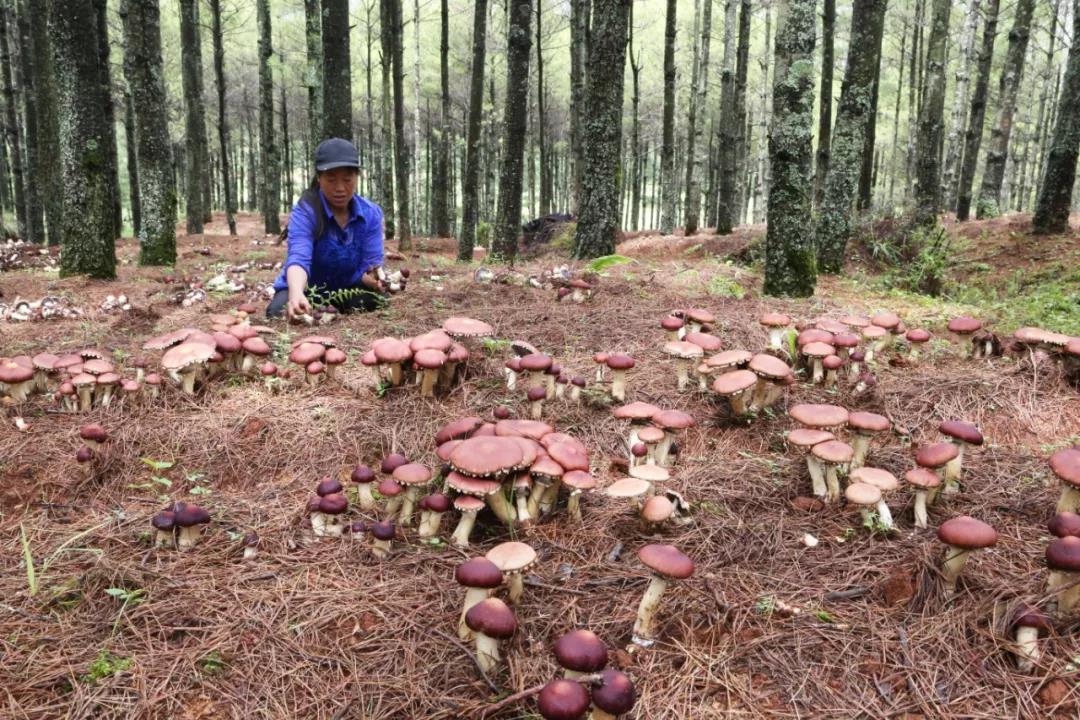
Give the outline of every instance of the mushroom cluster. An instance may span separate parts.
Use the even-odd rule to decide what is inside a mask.
[[[177,501],[151,517],[151,525],[154,531],[154,546],[165,549],[190,550],[200,541],[203,527],[211,522],[210,513],[198,505]]]
[[[628,463],[631,468],[640,465],[655,465],[663,468],[673,466],[678,449],[675,441],[679,433],[695,425],[693,416],[683,411],[672,409],[665,410],[655,405],[641,401],[636,401],[613,409],[613,415],[616,419],[629,421],[630,425],[625,441],[628,457]]]
[[[362,357],[362,363],[370,368],[377,386],[397,387],[409,384],[419,384],[421,397],[433,397],[437,391],[447,391],[459,380],[470,356],[469,345],[494,334],[494,329],[487,323],[466,317],[453,317],[446,320],[441,327],[406,340],[389,337],[376,339]]]

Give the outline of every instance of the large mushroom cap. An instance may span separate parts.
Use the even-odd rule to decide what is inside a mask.
[[[168,531],[173,529],[175,525],[175,513],[171,511],[161,511],[152,517],[151,523],[154,528],[159,530]]]
[[[484,423],[483,419],[473,416],[467,416],[452,421],[443,426],[435,435],[435,439],[436,445],[440,445],[451,440],[458,440],[465,439]]]
[[[674,504],[667,497],[660,495],[655,495],[648,498],[641,508],[641,516],[646,522],[653,523],[660,523],[665,521],[673,515],[674,511]]]
[[[982,322],[974,318],[966,316],[960,316],[950,320],[948,324],[948,330],[957,334],[970,334],[982,328]]]
[[[749,370],[736,370],[734,371],[725,373],[719,376],[713,381],[712,386],[713,391],[722,396],[738,395],[754,387],[757,382],[757,375],[753,372]]]
[[[566,470],[588,471],[589,467],[588,452],[580,442],[576,441],[553,443],[546,448],[550,457],[558,463]]]
[[[595,477],[584,471],[580,470],[572,470],[563,474],[562,481],[564,485],[574,490],[591,490],[595,488],[597,484]]]
[[[497,566],[485,557],[474,557],[459,565],[455,571],[455,580],[462,586],[477,588],[495,588],[503,583],[503,575]]]
[[[944,466],[950,461],[956,458],[960,452],[957,446],[950,443],[945,442],[941,443],[936,443],[922,447],[916,454],[915,460],[919,466],[929,468],[939,468]]]
[[[636,702],[636,692],[633,684],[627,675],[617,670],[611,669],[606,669],[601,672],[601,682],[592,688],[592,702],[598,709],[615,716],[630,712]]]
[[[174,508],[176,525],[180,527],[192,527],[196,525],[209,523],[211,518],[208,511],[199,506],[192,504],[187,504],[181,505],[179,503]]]
[[[405,456],[399,453],[391,453],[383,459],[380,469],[383,474],[391,474],[399,467],[409,462]]]
[[[865,433],[874,433],[886,431],[891,428],[891,422],[884,416],[875,413],[862,411],[855,411],[848,414],[848,426],[857,431],[861,431]]]
[[[451,338],[442,329],[436,329],[415,337],[409,343],[410,348],[414,354],[425,349],[431,349],[438,350],[445,353],[449,350],[453,342]]]
[[[202,343],[185,341],[179,345],[175,345],[165,352],[161,359],[161,365],[165,370],[179,371],[191,365],[202,364],[209,360],[216,348]]]
[[[685,337],[685,341],[700,347],[704,352],[715,352],[719,350],[721,346],[721,340],[713,335],[701,332],[688,333]]]
[[[791,368],[782,360],[771,355],[760,353],[751,358],[748,368],[758,376],[770,379],[782,379],[791,374]]]
[[[881,490],[875,486],[862,482],[851,482],[845,490],[845,496],[848,501],[855,505],[868,506],[876,505],[881,499]]]
[[[517,628],[517,622],[511,609],[500,598],[487,598],[470,608],[465,615],[465,621],[469,629],[496,639],[506,639],[512,636]]]
[[[930,332],[924,329],[916,328],[907,331],[905,335],[906,341],[917,344],[924,343],[930,340],[931,336]]]
[[[860,339],[857,335],[847,332],[838,332],[833,337],[831,343],[834,347],[843,348],[854,348],[858,346]]]
[[[787,437],[788,442],[798,447],[812,447],[817,444],[836,439],[832,432],[810,428],[799,428],[790,432]]]
[[[545,455],[536,459],[530,468],[530,475],[546,478],[558,478],[562,477],[565,471],[563,467],[549,456]]]
[[[809,344],[819,342],[828,344],[832,343],[834,336],[832,332],[816,328],[809,328],[800,332],[796,339],[797,347],[802,348]]]
[[[851,472],[850,479],[852,482],[868,484],[874,486],[883,492],[888,492],[896,489],[899,485],[897,478],[890,472],[882,469],[864,466]]]
[[[984,441],[983,435],[975,425],[963,421],[955,420],[948,420],[941,423],[938,431],[945,435],[956,439],[971,445],[982,445]]]
[[[164,350],[182,342],[191,334],[196,331],[192,328],[184,328],[147,340],[142,346],[144,350]]]
[[[257,335],[246,339],[242,342],[242,347],[245,352],[254,355],[262,357],[270,354],[272,350],[268,343],[262,338]],[[329,359],[329,353],[325,356]]]
[[[459,495],[454,499],[453,504],[454,508],[460,512],[465,513],[476,513],[485,507],[484,501],[470,495]]]
[[[1075,536],[1080,537],[1080,516],[1073,512],[1067,511],[1063,511],[1055,514],[1048,523],[1048,529],[1051,534],[1057,537]]]
[[[628,472],[631,478],[642,480],[652,483],[664,482],[670,479],[670,473],[666,468],[653,464],[641,464],[630,468]]]
[[[694,573],[694,562],[687,556],[672,545],[658,544],[649,544],[640,549],[638,555],[641,562],[655,572],[668,578],[681,579],[689,578]]]
[[[673,341],[665,344],[663,348],[664,353],[678,358],[687,359],[698,358],[703,355],[703,348],[691,342],[681,341]]]
[[[1074,448],[1068,448],[1055,452],[1049,459],[1050,468],[1058,478],[1069,485],[1080,486],[1080,449]]]
[[[927,489],[940,486],[941,480],[936,473],[921,467],[917,467],[905,472],[904,477],[905,481],[916,488],[923,489]]]
[[[355,483],[372,483],[376,478],[374,471],[369,467],[362,464],[358,464],[353,469],[351,473],[351,480]]]
[[[788,315],[780,313],[766,313],[759,318],[760,324],[766,327],[786,327],[791,324],[791,319]]]
[[[515,541],[510,541],[498,544],[487,552],[485,557],[505,573],[519,572],[531,566],[536,560],[536,551],[527,544]]]
[[[329,494],[322,497],[319,503],[319,511],[326,514],[336,515],[344,513],[348,508],[348,501],[342,494]]]
[[[433,349],[422,349],[413,354],[413,363],[418,367],[425,370],[432,370],[440,368],[447,362],[447,357],[445,353],[441,351]]]
[[[235,336],[225,332],[215,331],[212,335],[215,341],[215,346],[218,351],[222,353],[232,353],[240,351],[243,345],[242,341]]]
[[[605,494],[611,497],[620,498],[632,498],[641,496],[650,490],[652,484],[645,480],[634,478],[624,478],[614,482],[604,490]]]
[[[489,477],[503,475],[523,467],[524,453],[521,446],[512,439],[504,437],[485,437],[468,438],[460,443],[451,453],[448,463],[458,472],[477,477]]]
[[[613,370],[628,370],[633,368],[636,364],[634,358],[629,355],[620,353],[608,355],[606,362],[607,366]]]
[[[826,463],[833,464],[844,464],[849,462],[853,459],[854,452],[853,448],[846,443],[835,440],[831,440],[816,444],[812,448],[811,453],[816,457]]]
[[[389,364],[405,362],[413,356],[408,344],[395,338],[386,337],[373,342],[371,348],[378,363],[385,363]]]
[[[661,328],[668,331],[676,331],[682,328],[685,323],[681,318],[673,315],[666,315],[661,321]]]
[[[875,315],[871,318],[871,323],[876,326],[881,327],[887,330],[891,331],[901,324],[901,319],[896,314],[889,312],[883,312]]]
[[[692,416],[685,412],[677,410],[664,410],[653,416],[652,421],[656,426],[666,430],[681,430],[693,426],[695,422]]]
[[[442,328],[446,334],[454,338],[469,337],[485,337],[493,335],[494,331],[492,326],[485,322],[465,317],[452,317],[444,321]]]
[[[393,471],[392,476],[399,484],[408,486],[425,484],[431,479],[432,475],[431,470],[422,464],[414,463],[408,463],[398,467]]]
[[[98,376],[106,373],[110,373],[114,371],[114,367],[112,363],[106,360],[99,358],[92,358],[87,360],[83,364],[83,372]]]
[[[324,497],[328,495],[341,493],[343,490],[341,483],[337,479],[328,477],[320,481],[316,488],[316,494],[321,497]]]
[[[501,420],[495,424],[495,436],[510,437],[517,436],[539,440],[554,431],[552,426],[542,421],[518,419]]]
[[[1080,572],[1080,537],[1072,536],[1053,539],[1046,548],[1045,555],[1048,566],[1052,569],[1068,572]]]
[[[391,541],[395,536],[396,531],[395,524],[391,521],[386,520],[373,523],[370,528],[372,534],[375,539],[383,541]]]
[[[545,387],[541,386],[534,386],[528,390],[526,397],[528,401],[533,402],[539,401],[545,399],[547,395],[547,391]]]
[[[648,420],[660,412],[660,408],[652,404],[641,401],[637,401],[618,407],[613,410],[613,416],[618,419],[628,419],[634,421]]]
[[[542,353],[533,353],[520,358],[520,366],[522,370],[533,372],[542,372],[551,367],[553,360],[550,356]]]
[[[1045,635],[1052,629],[1052,625],[1048,616],[1036,606],[1025,603],[1017,608],[1013,617],[1013,626],[1020,627],[1033,627],[1038,629],[1040,635]]]
[[[315,343],[301,343],[293,348],[288,357],[291,362],[305,366],[313,362],[321,360],[325,353],[325,346]]]
[[[938,528],[937,535],[940,541],[949,545],[966,549],[980,549],[996,545],[998,533],[988,524],[969,516],[957,516],[946,521]],[[1080,545],[1080,537],[1076,542]]]
[[[835,353],[835,347],[831,344],[824,342],[811,342],[802,346],[802,353],[810,357],[821,358],[831,355]]]
[[[537,699],[538,709],[544,720],[580,720],[588,710],[591,702],[589,692],[577,681],[562,679],[555,679],[546,684],[540,692]]]
[[[827,404],[798,404],[789,409],[788,414],[796,421],[806,426],[814,428],[829,428],[842,426],[847,423],[849,414],[845,408],[839,406]]]
[[[568,670],[585,673],[592,673],[602,670],[608,663],[608,651],[602,640],[593,631],[581,629],[570,632],[560,637],[554,644],[554,653],[560,666]]]

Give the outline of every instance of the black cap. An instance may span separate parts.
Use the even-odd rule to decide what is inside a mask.
[[[315,155],[316,172],[322,172],[342,167],[359,168],[358,152],[355,146],[349,141],[339,138],[332,138],[322,142],[317,148]]]

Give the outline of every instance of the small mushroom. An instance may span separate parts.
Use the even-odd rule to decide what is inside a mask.
[[[439,350],[427,348],[417,351],[412,358],[414,365],[422,373],[420,397],[433,397],[436,383],[440,375],[441,368],[446,364],[447,356]]]
[[[434,493],[422,499],[426,506],[427,517],[422,520],[418,530],[418,537],[423,538],[435,537],[439,532],[443,514],[451,508],[451,499],[443,493]]]
[[[633,642],[644,647],[652,645],[654,641],[654,617],[661,598],[671,580],[680,580],[688,578],[693,574],[694,564],[692,560],[672,545],[650,544],[641,548],[638,554],[639,558],[652,572],[652,579],[639,605],[637,616],[633,630]]]
[[[1049,618],[1036,606],[1025,604],[1018,608],[1014,616],[1012,623],[1015,633],[1016,646],[1014,650],[1018,669],[1022,672],[1031,672],[1041,656],[1038,644],[1039,637],[1048,634],[1052,627]]]
[[[838,473],[840,469],[848,466],[854,454],[853,447],[836,439],[815,444],[810,451],[821,464],[825,472],[826,488],[826,502],[838,502],[841,493]]]
[[[876,435],[891,430],[891,422],[884,416],[875,413],[862,411],[855,411],[848,414],[848,425],[855,435],[852,445],[854,451],[851,463],[851,469],[856,469],[863,466],[868,452],[871,439]]]
[[[1076,512],[1080,507],[1080,448],[1066,448],[1056,452],[1049,458],[1049,464],[1052,471],[1061,482],[1062,491],[1057,506],[1057,512],[1071,511]]]
[[[542,418],[543,408],[543,402],[547,397],[547,393],[545,388],[541,386],[534,386],[529,389],[527,393],[527,398],[530,403],[530,415],[534,420],[538,420]]]
[[[899,484],[895,476],[886,470],[864,466],[852,471],[849,478],[852,483],[862,483],[872,485],[880,491],[881,497],[876,508],[880,525],[887,530],[892,530],[894,526],[893,517],[885,498],[886,493],[896,490]]]
[[[174,512],[167,510],[154,514],[151,520],[152,527],[155,529],[155,546],[161,548],[172,548],[175,546],[176,516]]]
[[[1047,565],[1050,571],[1047,587],[1047,593],[1057,593],[1058,609],[1064,613],[1071,613],[1080,601],[1080,553],[1080,537],[1068,536],[1051,540],[1046,549],[1045,554]]]
[[[343,533],[346,519],[344,515],[348,509],[348,500],[341,493],[333,493],[321,496],[318,511],[322,516],[323,522],[321,533],[315,528],[315,524],[313,520],[313,531],[316,536],[325,537],[340,537]]]
[[[393,472],[392,478],[406,489],[398,517],[398,522],[404,527],[411,525],[413,512],[420,493],[420,489],[430,481],[432,476],[431,470],[425,466],[417,463],[407,463],[396,468]]]
[[[533,566],[536,560],[536,551],[530,546],[524,543],[513,541],[498,544],[487,552],[485,557],[497,566],[506,577],[509,589],[508,600],[511,604],[517,604],[523,595],[524,586],[522,573]]]
[[[595,489],[597,483],[595,478],[588,473],[580,470],[572,470],[565,473],[562,477],[562,485],[570,489],[570,495],[567,505],[567,511],[570,521],[575,524],[581,524],[582,520],[580,501],[583,492]]]
[[[630,712],[636,701],[636,691],[634,685],[627,675],[617,670],[611,669],[603,669],[600,674],[600,682],[593,686],[591,694],[594,709],[590,720],[614,720],[620,715]]]
[[[389,556],[392,550],[392,541],[395,535],[396,529],[394,523],[389,520],[383,520],[372,524],[370,528],[373,537],[372,544],[372,552],[378,559],[384,559]]]
[[[498,645],[499,641],[509,639],[517,629],[517,622],[511,609],[500,599],[492,597],[483,600],[471,607],[465,614],[466,626],[475,633],[476,660],[484,672],[491,672],[497,667],[500,657]]]
[[[874,526],[874,510],[882,498],[880,490],[872,485],[860,482],[851,482],[845,490],[845,498],[852,504],[858,506],[864,527],[872,530]]]
[[[825,477],[824,467],[818,459],[811,451],[814,445],[835,439],[834,433],[824,430],[808,428],[799,428],[790,432],[786,439],[792,445],[799,448],[805,449],[808,472],[812,483],[812,491],[815,496],[823,499],[827,497],[828,493]]]
[[[906,332],[905,337],[909,345],[908,360],[913,363],[918,361],[921,347],[931,339],[931,333],[923,329],[911,329]]]
[[[682,338],[682,334],[685,323],[683,319],[673,315],[667,315],[661,321],[660,325],[666,334],[667,341],[672,342],[678,341]]]
[[[712,389],[719,395],[727,398],[730,403],[732,414],[737,417],[745,417],[749,412],[749,401],[752,393],[758,381],[758,376],[750,370],[735,370],[718,376],[712,383]]]
[[[938,539],[947,546],[942,567],[942,573],[946,594],[951,595],[955,593],[957,581],[972,551],[994,546],[997,541],[997,533],[990,525],[969,516],[957,516],[943,523],[938,529]]]
[[[689,383],[689,371],[704,354],[701,347],[686,341],[667,342],[662,349],[665,354],[675,358],[676,364],[677,390],[684,391]]]
[[[616,400],[621,401],[625,401],[626,388],[626,373],[636,365],[635,361],[630,355],[617,353],[608,356],[606,362],[607,367],[612,370],[611,396]]]
[[[776,350],[782,350],[784,338],[791,323],[791,318],[787,315],[780,313],[766,313],[760,317],[759,321],[762,326],[767,330],[769,338],[769,347]]]
[[[959,455],[959,450],[954,444],[942,442],[923,446],[916,453],[915,460],[917,465],[935,472],[942,480],[942,492],[949,494],[960,492],[955,482],[951,484],[945,479],[944,468]],[[931,498],[931,503],[936,498]]]
[[[452,541],[455,546],[462,548],[468,548],[470,536],[476,519],[477,513],[485,506],[484,502],[478,498],[468,495],[460,495],[454,499],[453,505],[461,514],[458,524],[452,535]]]
[[[83,425],[80,429],[79,434],[86,446],[92,450],[96,450],[108,440],[109,436],[106,430],[100,424],[94,423]]]
[[[576,679],[582,676],[598,672],[606,666],[608,661],[608,651],[602,640],[593,631],[581,629],[564,634],[556,641],[553,648],[554,654],[559,665],[564,671],[564,678],[569,679]]]
[[[564,679],[556,679],[547,683],[541,690],[537,698],[538,711],[544,720],[581,720],[589,709],[591,700],[589,692],[577,681]]]
[[[485,557],[475,557],[466,561],[457,567],[455,571],[455,579],[458,584],[466,588],[466,594],[458,625],[458,636],[463,640],[469,640],[473,638],[472,632],[465,621],[466,614],[473,606],[489,597],[492,590],[503,584],[503,575],[497,566]]]
[[[916,528],[926,529],[928,525],[928,516],[927,507],[940,484],[940,478],[933,472],[924,468],[918,467],[905,472],[905,481],[915,489],[914,509],[914,524]]]
[[[367,465],[357,464],[353,469],[351,473],[351,479],[356,488],[356,500],[361,510],[368,511],[376,509],[377,503],[372,492],[372,484],[376,478],[375,473]]]
[[[957,446],[958,450],[956,457],[947,464],[945,470],[945,478],[947,482],[955,483],[960,479],[965,449],[970,446],[981,446],[984,441],[983,435],[974,424],[958,420],[950,420],[940,423],[939,432],[946,436],[947,441]]]
[[[175,511],[175,523],[179,530],[177,545],[178,549],[182,551],[192,548],[198,543],[201,532],[200,526],[208,524],[211,518],[206,510],[194,504],[186,504]]]
[[[243,547],[244,547],[242,559],[245,561],[251,561],[257,556],[258,548],[260,541],[258,534],[254,531],[247,532],[243,539]]]

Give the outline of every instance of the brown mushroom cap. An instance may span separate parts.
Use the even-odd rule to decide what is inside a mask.
[[[12,359],[6,359],[0,363],[0,383],[11,384],[16,384],[28,382],[34,378],[34,371],[32,367],[28,367],[16,362]]]
[[[449,335],[440,329],[436,329],[415,337],[409,341],[409,345],[412,352],[416,353],[424,349],[434,349],[445,353],[449,350],[453,342]]]
[[[455,571],[455,580],[461,585],[474,588],[495,588],[503,583],[503,575],[497,566],[485,557],[474,557],[459,565]]]
[[[788,433],[787,437],[787,441],[792,444],[799,447],[811,447],[817,444],[835,439],[834,433],[828,431],[810,428],[799,428]]]
[[[399,484],[408,486],[415,485],[423,485],[430,481],[432,474],[431,470],[425,466],[417,463],[409,463],[397,467],[393,472],[392,476]]]
[[[681,329],[685,323],[681,318],[673,315],[666,315],[661,321],[661,328],[670,331],[675,331]]]
[[[629,468],[628,474],[632,478],[643,480],[653,484],[666,481],[670,479],[670,474],[667,469],[658,465],[642,464]]]
[[[405,456],[399,453],[391,453],[383,459],[380,469],[383,474],[392,474],[395,469],[400,466],[408,463],[409,461]]]
[[[448,441],[465,439],[484,423],[483,418],[472,416],[465,416],[452,421],[443,426],[435,435],[435,443],[440,446]]]
[[[473,437],[462,441],[451,453],[449,463],[454,469],[461,473],[478,477],[490,477],[504,475],[523,467],[524,453],[520,445],[510,438],[494,436],[496,437]]]
[[[476,513],[485,507],[484,501],[476,497],[469,495],[458,495],[453,502],[454,508],[460,512],[465,513]]]
[[[539,440],[554,431],[552,426],[541,421],[518,419],[501,420],[495,424],[495,436],[510,437],[514,436],[523,437]]]
[[[1068,572],[1080,572],[1080,537],[1072,536],[1067,536],[1060,538],[1054,538],[1048,545],[1045,552],[1045,556],[1048,566],[1052,569]]]
[[[847,332],[839,332],[833,335],[831,343],[834,347],[843,348],[852,348],[857,347],[860,341],[860,337],[854,334]]]
[[[326,514],[334,515],[338,515],[347,511],[348,507],[348,501],[343,495],[334,493],[326,495],[322,497],[319,503],[319,511]]]
[[[1052,629],[1052,625],[1048,616],[1036,606],[1025,603],[1017,608],[1014,614],[1012,626],[1021,627],[1031,627],[1039,629],[1039,635],[1045,635]]]
[[[819,318],[815,323],[815,328],[835,334],[846,331],[848,326],[841,322],[830,318]]]
[[[801,348],[806,345],[815,342],[831,343],[834,337],[833,333],[823,330],[815,328],[809,328],[800,332],[796,339],[797,347]]]
[[[486,337],[494,334],[494,330],[492,326],[485,322],[470,318],[464,317],[452,317],[443,322],[442,328],[445,333],[450,336],[455,338],[464,337]]]
[[[342,492],[343,488],[340,482],[334,478],[327,477],[320,481],[316,488],[316,494],[321,497],[333,494],[338,494]]]
[[[660,412],[660,408],[652,404],[641,401],[636,401],[625,405],[618,407],[613,410],[613,416],[618,419],[628,419],[634,421],[650,420],[654,416]]]
[[[811,342],[802,346],[801,350],[804,355],[816,358],[823,358],[835,353],[835,349],[833,345],[823,342]]]
[[[269,355],[272,351],[271,347],[264,339],[256,335],[245,339],[242,343],[243,350],[247,353],[261,357]],[[325,356],[329,359],[329,353]]]
[[[520,572],[531,566],[536,560],[537,556],[536,552],[532,547],[525,543],[514,541],[507,541],[499,544],[490,549],[484,556],[504,573]]]
[[[537,458],[530,468],[530,475],[546,478],[561,478],[565,471],[561,465],[547,455]]]
[[[867,506],[876,505],[881,499],[881,491],[879,488],[867,483],[861,482],[851,482],[845,490],[845,496],[848,501],[856,505]]]
[[[52,371],[59,357],[51,353],[43,352],[34,355],[31,359],[33,367],[40,370]]]
[[[591,490],[595,488],[597,484],[595,477],[588,473],[582,470],[572,470],[565,473],[562,478],[562,483],[569,488],[576,490]]]
[[[573,680],[556,679],[547,683],[540,692],[537,698],[538,709],[542,718],[546,720],[580,720],[588,710],[591,702],[589,693],[583,685]]]
[[[711,324],[715,322],[715,317],[713,313],[707,310],[699,308],[691,308],[683,311],[686,317],[692,321],[701,324]]]
[[[862,337],[869,340],[876,340],[885,337],[889,332],[882,327],[874,325],[870,325],[862,329]]]
[[[642,563],[658,574],[672,579],[687,579],[694,573],[694,562],[687,556],[672,545],[658,544],[648,544],[639,549],[638,556]]]
[[[759,376],[769,379],[783,379],[791,374],[791,368],[782,360],[771,355],[760,353],[751,358],[749,365],[749,369]]]
[[[890,312],[883,312],[875,315],[871,318],[871,323],[876,326],[881,327],[887,330],[892,331],[901,324],[901,320],[898,315]]]
[[[685,412],[677,410],[664,410],[653,416],[652,421],[655,425],[663,429],[670,430],[681,430],[693,426],[695,422],[692,416]]]
[[[447,486],[460,493],[480,498],[485,497],[501,490],[502,486],[501,481],[473,477],[459,473],[451,470],[446,476]]]
[[[715,352],[719,350],[721,346],[721,340],[713,335],[701,332],[693,332],[686,335],[684,339],[687,342],[697,346],[706,352]]]
[[[871,485],[884,492],[895,490],[899,485],[897,478],[890,472],[883,469],[864,466],[851,472],[849,478],[854,483],[862,483]]]
[[[837,355],[829,355],[824,357],[822,362],[825,369],[830,370],[836,370],[842,367],[846,362]]]
[[[375,355],[377,362],[389,364],[400,363],[407,361],[413,356],[408,344],[395,338],[386,337],[373,342],[371,348]]]
[[[760,324],[766,327],[786,327],[791,324],[791,319],[788,315],[780,313],[766,313],[759,318]]]
[[[553,649],[557,661],[561,667],[575,672],[588,673],[598,672],[606,666],[608,661],[608,651],[602,640],[592,631],[582,629],[569,632],[560,637],[555,643]]]
[[[713,381],[712,386],[713,391],[722,396],[727,396],[736,395],[752,388],[757,384],[757,375],[753,372],[749,370],[736,370],[734,371],[725,373],[719,376]]]
[[[963,421],[955,420],[948,420],[941,423],[938,430],[943,434],[971,445],[982,445],[984,441],[983,436],[975,425]]]
[[[816,444],[812,447],[811,452],[814,456],[826,463],[831,464],[844,464],[850,462],[853,457],[854,451],[852,447],[846,443],[835,440],[831,440]]]
[[[469,609],[465,616],[466,625],[475,632],[480,633],[496,639],[507,639],[513,635],[517,628],[517,622],[511,609],[500,599],[492,597],[481,601]]]
[[[633,684],[627,675],[617,670],[607,669],[601,671],[601,682],[592,687],[591,695],[593,703],[598,709],[615,716],[627,713],[632,710],[636,700],[636,692]]]
[[[394,497],[402,492],[401,486],[391,477],[386,477],[377,485],[376,489],[379,494],[385,497]]]
[[[1055,452],[1049,459],[1050,468],[1058,478],[1069,485],[1080,486],[1080,449],[1074,448],[1067,448]]]
[[[547,394],[546,388],[542,386],[533,386],[527,391],[526,397],[528,401],[533,402],[544,400],[546,398]]]
[[[175,524],[181,527],[192,527],[196,525],[209,523],[211,518],[208,512],[201,507],[193,504],[184,504],[179,503],[174,507],[175,517]]]
[[[618,480],[607,487],[604,491],[607,496],[618,498],[631,498],[638,497],[649,491],[652,486],[650,482],[641,479],[629,477]]]
[[[666,435],[664,431],[657,427],[652,425],[647,425],[637,431],[638,439],[642,442],[648,444],[657,443],[661,441]]]
[[[100,424],[94,423],[81,426],[79,433],[81,439],[86,440],[91,440],[100,443],[108,441],[108,433]]]
[[[827,428],[843,426],[847,423],[849,414],[845,408],[839,406],[826,404],[798,404],[789,409],[788,414],[796,421],[806,426],[817,428]]]
[[[191,333],[196,331],[192,328],[184,328],[147,340],[142,347],[145,350],[164,350],[180,343],[184,341]]]
[[[542,353],[535,353],[521,357],[520,362],[521,369],[525,371],[536,372],[542,372],[550,368],[554,360],[549,356]]]
[[[177,371],[192,365],[203,364],[214,354],[215,348],[202,343],[186,341],[172,347],[164,353],[160,361],[163,369]]]
[[[625,370],[632,369],[635,365],[635,361],[630,355],[619,353],[608,355],[606,362],[607,366],[613,370]]]
[[[589,460],[587,450],[579,442],[561,442],[552,444],[546,448],[549,456],[566,470],[588,471],[589,467]]]
[[[447,355],[440,350],[430,349],[422,349],[414,353],[412,360],[417,367],[427,370],[432,370],[440,368],[447,362]]]
[[[1080,516],[1073,512],[1067,511],[1063,511],[1055,514],[1048,523],[1048,529],[1051,534],[1057,537],[1074,536],[1080,537]]]
[[[998,533],[988,524],[969,516],[957,516],[946,521],[938,528],[937,535],[940,541],[949,545],[966,549],[980,549],[996,545]],[[1080,544],[1080,537],[1076,540]]]
[[[948,330],[957,334],[970,334],[982,328],[982,322],[974,318],[966,316],[960,316],[952,319],[948,322]]]
[[[905,472],[904,477],[906,482],[920,489],[927,489],[939,486],[941,481],[937,474],[925,468],[917,467]]]
[[[750,362],[753,356],[750,352],[739,349],[720,352],[711,356],[705,360],[705,364],[711,367],[721,369],[731,367],[744,367]]]
[[[854,411],[849,413],[848,418],[848,426],[858,432],[869,433],[883,432],[891,429],[891,423],[888,418],[879,414],[863,411]]]
[[[361,464],[357,464],[353,469],[350,476],[353,483],[364,484],[373,482],[376,478],[374,471],[368,466]]]
[[[916,454],[915,461],[919,466],[929,468],[939,468],[944,466],[950,461],[956,458],[960,452],[957,446],[951,443],[943,442],[929,445],[920,448]]]
[[[684,359],[690,359],[702,357],[703,351],[702,347],[690,342],[682,341],[673,341],[665,344],[663,348],[663,352],[674,357]]]
[[[930,340],[931,336],[930,332],[924,329],[914,328],[916,329],[909,329],[905,335],[906,341],[917,344],[924,343]]]
[[[646,500],[641,510],[641,517],[648,522],[653,523],[660,523],[665,521],[673,515],[674,511],[674,505],[667,497],[660,495],[653,495]]]

